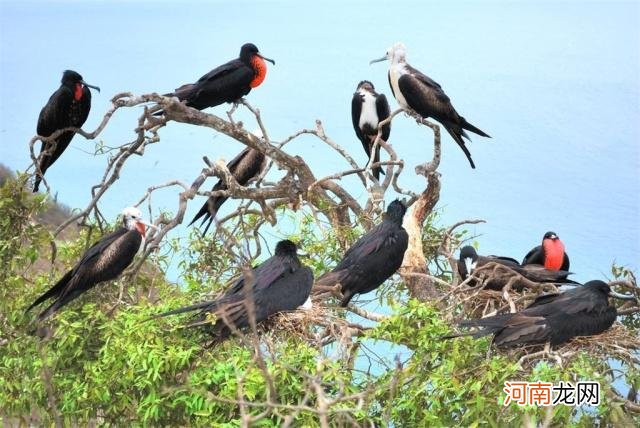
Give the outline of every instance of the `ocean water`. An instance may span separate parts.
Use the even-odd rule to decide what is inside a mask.
[[[272,139],[279,140],[321,119],[330,138],[350,149],[358,162],[365,163],[365,156],[351,126],[350,99],[359,80],[369,79],[390,99],[392,110],[397,107],[386,81],[387,63],[368,65],[396,41],[405,42],[409,62],[441,84],[460,113],[494,138],[476,138],[469,145],[478,169],[470,169],[462,152],[447,135],[443,140],[441,209],[443,225],[469,218],[484,218],[488,223],[469,228],[480,245],[480,253],[522,257],[549,229],[558,233],[566,245],[576,281],[607,277],[612,261],[637,269],[640,258],[640,8],[637,2],[326,2],[196,2],[4,1],[0,3],[0,162],[21,171],[29,164],[27,142],[34,135],[38,114],[67,68],[79,71],[87,82],[101,86],[102,92],[93,94],[93,108],[84,130],[95,129],[115,92],[167,92],[184,83],[191,82],[214,67],[237,56],[241,44],[250,40],[275,61],[263,85],[249,93],[248,101],[260,109]],[[148,186],[176,179],[190,183],[202,169],[202,155],[230,160],[243,146],[213,132],[173,123],[161,131],[162,141],[128,162],[119,181],[102,200],[102,212],[111,217],[140,198]],[[60,201],[74,207],[84,207],[90,199],[90,186],[99,182],[108,157],[93,155],[95,142],[78,137],[46,175]],[[394,120],[390,140],[398,154],[408,162],[401,185],[419,192],[425,180],[413,174],[413,166],[432,157],[431,134],[401,115]],[[303,137],[287,146],[290,153],[305,157],[318,177],[349,168],[348,164],[317,139]],[[118,111],[99,141],[111,147],[131,141],[141,108]],[[157,192],[153,209],[177,210],[177,188]],[[364,203],[365,193],[354,179],[342,181]],[[203,202],[197,199],[189,207],[187,217],[193,216]],[[255,129],[251,116],[241,111],[237,117]],[[227,105],[209,110],[223,116]],[[185,235],[185,227],[174,230],[170,236]],[[221,212],[232,209],[232,200]]]

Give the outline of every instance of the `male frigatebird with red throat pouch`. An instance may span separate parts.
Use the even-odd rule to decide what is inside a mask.
[[[87,84],[79,73],[67,69],[63,74],[60,87],[52,94],[47,103],[42,109],[39,116],[37,127],[37,134],[43,137],[49,137],[56,131],[70,127],[80,128],[85,123],[91,107],[91,95],[90,88],[100,91],[98,87]],[[41,147],[33,192],[37,192],[44,173],[60,156],[68,146],[75,134],[73,131],[67,131],[58,136],[55,141],[43,142]]]
[[[129,207],[122,210],[123,226],[102,238],[89,249],[70,271],[65,274],[52,288],[38,298],[28,307],[27,311],[51,298],[55,299],[38,317],[39,322],[47,319],[62,307],[93,287],[102,282],[115,279],[130,265],[138,251],[142,248],[147,226],[155,228],[155,226],[143,220],[139,208]]]
[[[432,117],[444,126],[447,131],[464,152],[472,168],[475,168],[471,155],[462,138],[469,138],[465,130],[490,138],[488,134],[471,124],[455,110],[449,98],[438,83],[410,65],[406,61],[406,50],[404,44],[398,43],[388,49],[384,57],[370,62],[371,63],[387,60],[391,61],[388,76],[390,86],[394,96],[402,108],[414,111],[424,118]]]
[[[264,81],[267,71],[265,60],[275,65],[274,61],[263,56],[255,45],[251,43],[246,43],[241,48],[239,57],[228,62],[214,69],[200,78],[196,83],[186,84],[176,89],[175,92],[167,95],[178,97],[181,101],[185,101],[188,106],[201,110],[210,107],[216,106],[226,102],[235,102],[249,93],[251,89],[257,87]]]
[[[378,133],[378,124],[389,117],[390,113],[390,108],[385,95],[377,93],[372,83],[366,80],[359,83],[352,99],[352,121],[355,132],[358,138],[361,142],[369,160],[372,156],[371,152]],[[390,122],[382,127],[381,139],[387,142],[390,134]],[[381,173],[384,174],[382,167],[378,166],[373,168],[372,172],[377,181]],[[373,157],[373,162],[380,162],[380,147],[378,144]]]
[[[547,269],[569,271],[570,262],[567,254],[566,254],[564,245],[555,232],[548,231],[543,238],[542,245],[537,246],[527,253],[523,260],[522,265],[534,264],[543,266]]]

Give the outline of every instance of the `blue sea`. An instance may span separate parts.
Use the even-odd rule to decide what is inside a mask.
[[[27,143],[35,133],[38,112],[58,85],[63,69],[77,69],[89,83],[99,85],[85,130],[95,129],[115,92],[165,92],[196,79],[214,67],[237,56],[241,43],[253,41],[265,56],[275,59],[264,84],[250,93],[247,100],[260,109],[272,139],[279,140],[321,119],[330,138],[350,150],[362,165],[366,158],[351,126],[350,101],[358,81],[368,79],[396,105],[387,83],[385,62],[369,66],[369,60],[382,56],[390,45],[401,40],[407,47],[408,61],[441,84],[462,116],[494,137],[488,140],[477,136],[469,145],[478,169],[472,170],[449,135],[443,139],[441,222],[444,226],[462,219],[485,219],[488,223],[470,227],[482,253],[521,257],[551,229],[564,240],[576,281],[607,277],[613,262],[637,269],[640,258],[640,11],[638,2],[285,2],[198,2],[4,1],[0,3],[0,161],[18,171],[29,166]],[[173,123],[161,131],[162,141],[128,162],[119,181],[102,200],[102,212],[111,217],[140,198],[148,186],[177,178],[189,184],[203,168],[202,155],[230,160],[243,146],[211,131]],[[108,156],[93,156],[96,143],[114,147],[132,141],[140,108],[118,111],[97,143],[78,137],[46,175],[58,200],[73,207],[84,207],[90,199],[90,186],[99,182]],[[406,116],[395,118],[389,143],[408,164],[400,185],[419,192],[425,180],[413,174],[413,166],[432,157],[431,134]],[[349,165],[318,139],[302,138],[288,145],[287,151],[305,157],[318,177],[349,169]],[[153,209],[177,210],[177,188],[157,192]],[[347,178],[341,182],[363,202],[366,194],[356,180]],[[250,115],[242,111],[236,115],[251,129],[257,128]],[[202,202],[196,199],[187,210],[189,219]],[[209,110],[223,117],[228,105]],[[186,235],[181,227],[169,236]],[[234,208],[229,201],[221,213]]]

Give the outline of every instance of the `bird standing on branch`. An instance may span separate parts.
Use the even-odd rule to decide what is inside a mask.
[[[176,89],[174,93],[166,94],[168,96],[174,96],[185,102],[189,106],[200,110],[227,102],[235,102],[249,93],[251,89],[257,87],[264,81],[267,71],[265,60],[275,65],[274,61],[263,56],[255,45],[251,43],[246,43],[241,48],[239,57],[228,62],[214,69],[200,78],[196,83],[186,84]]]
[[[138,251],[142,248],[147,226],[155,228],[155,226],[143,220],[139,209],[132,207],[127,207],[122,211],[123,221],[123,226],[102,238],[91,247],[85,253],[72,269],[65,274],[52,288],[38,298],[28,307],[27,311],[49,299],[54,298],[53,302],[37,316],[39,321],[47,319],[61,308],[85,292],[102,282],[115,279],[130,265]]]
[[[86,122],[91,106],[91,93],[89,88],[93,88],[99,92],[101,88],[86,83],[80,74],[71,70],[65,70],[63,75],[59,89],[54,92],[40,113],[37,126],[37,134],[43,137],[50,137],[55,131],[71,127],[79,128]],[[66,131],[57,137],[55,141],[43,142],[41,148],[38,167],[34,184],[33,192],[37,192],[43,176],[49,167],[56,161],[69,145],[75,134],[73,131]]]
[[[371,151],[378,134],[378,124],[389,117],[390,113],[390,108],[385,95],[377,93],[372,83],[366,80],[359,83],[352,99],[352,121],[355,132],[358,138],[361,142],[368,158],[371,159]],[[382,132],[381,139],[387,142],[390,134],[390,122],[382,127]],[[373,167],[372,173],[376,180],[379,180],[379,175],[384,173],[381,166]],[[380,148],[379,144],[376,148],[373,160],[376,163],[380,161]]]
[[[263,152],[247,147],[226,165],[235,179],[240,185],[244,186],[251,180],[261,175],[267,165],[267,159]],[[219,209],[228,198],[227,196],[210,196],[193,219],[189,224],[190,226],[199,219],[202,218],[202,224],[207,223],[203,232],[206,233],[214,219]],[[221,179],[213,186],[212,191],[227,190],[227,184]]]
[[[313,284],[313,275],[311,269],[301,264],[297,254],[297,247],[291,240],[281,240],[276,246],[274,256],[252,269],[249,275],[243,275],[235,282],[224,295],[216,300],[203,302],[157,315],[156,317],[161,317],[199,310],[195,320],[189,323],[186,327],[191,327],[211,324],[209,314],[214,314],[216,318],[210,331],[217,340],[223,340],[229,336],[234,329],[241,329],[250,326],[250,310],[252,310],[256,323],[260,323],[275,313],[294,310],[306,303]]]
[[[406,62],[406,50],[404,44],[398,43],[389,49],[383,57],[370,62],[370,64],[390,59],[390,65],[388,75],[389,83],[394,96],[402,108],[413,111],[425,119],[430,117],[440,122],[464,152],[472,168],[476,167],[462,137],[469,139],[466,130],[482,136],[490,138],[488,134],[471,124],[455,110],[448,97],[439,84]]]
[[[379,287],[382,283],[396,272],[401,265],[406,250],[408,246],[408,235],[402,224],[406,208],[402,201],[396,200],[389,204],[382,222],[370,230],[348,249],[339,263],[335,268],[318,279],[316,286],[321,288],[331,287],[337,284],[341,285],[343,297],[339,305],[346,307],[354,295],[367,293]]]

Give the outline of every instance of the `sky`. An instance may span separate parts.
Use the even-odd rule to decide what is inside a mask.
[[[347,148],[362,165],[366,159],[351,126],[350,101],[359,80],[368,79],[389,98],[392,110],[397,108],[386,79],[388,63],[368,64],[383,55],[388,47],[401,40],[406,46],[408,62],[441,84],[460,114],[493,137],[489,139],[474,137],[469,147],[478,169],[472,171],[459,147],[446,135],[443,140],[441,208],[443,226],[464,219],[484,218],[488,223],[468,228],[476,237],[480,253],[522,257],[550,229],[563,238],[577,281],[607,277],[612,261],[637,269],[640,259],[640,7],[638,2],[530,2],[526,1],[454,2],[202,2],[0,1],[0,161],[16,171],[29,166],[28,141],[34,135],[39,111],[59,84],[63,69],[80,71],[86,81],[103,89],[93,94],[92,111],[83,129],[94,130],[116,92],[163,93],[195,80],[213,68],[237,56],[242,43],[254,42],[264,55],[277,61],[269,69],[265,82],[246,97],[249,102],[260,109],[273,140],[280,140],[321,119],[330,138]],[[127,163],[120,180],[102,200],[102,211],[110,218],[142,197],[147,187],[176,178],[191,183],[203,168],[202,157],[232,159],[243,146],[213,132],[172,123],[161,131],[162,141]],[[93,155],[95,143],[78,137],[46,175],[60,201],[80,209],[90,201],[90,187],[99,182],[108,158]],[[424,179],[413,174],[413,166],[432,158],[431,135],[406,116],[394,119],[389,143],[408,164],[400,184],[417,192],[424,188]],[[287,146],[288,153],[303,155],[319,178],[350,167],[320,141],[304,137]],[[113,147],[131,141],[140,109],[118,112],[99,141]],[[154,208],[176,211],[178,190],[170,189],[154,195]],[[342,181],[363,204],[367,196],[353,179]],[[188,207],[187,218],[195,214],[203,201],[196,200]],[[237,114],[252,130],[255,126],[247,112]],[[219,106],[208,111],[223,116],[228,106]],[[185,227],[173,231],[170,236],[185,235]],[[233,210],[233,201],[222,210]]]

